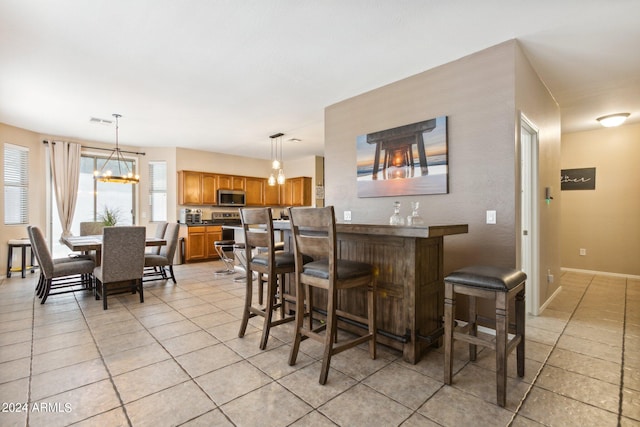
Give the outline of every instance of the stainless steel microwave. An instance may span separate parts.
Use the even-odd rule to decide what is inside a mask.
[[[245,191],[237,190],[219,189],[217,195],[217,206],[226,206],[241,207],[246,205],[246,195]]]

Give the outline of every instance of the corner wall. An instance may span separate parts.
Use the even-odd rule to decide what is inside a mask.
[[[640,124],[629,124],[614,128],[603,128],[598,130],[563,134],[561,156],[562,169],[596,167],[596,190],[575,190],[562,192],[561,236],[561,259],[563,268],[613,273],[625,275],[640,276],[640,167]],[[579,256],[579,248],[586,248],[586,256]]]
[[[421,214],[428,224],[469,224],[469,234],[445,237],[444,269],[446,273],[469,264],[484,263],[510,267],[519,266],[519,153],[516,146],[519,117],[517,108],[532,110],[531,115],[544,117],[540,128],[551,129],[549,147],[559,147],[559,112],[550,95],[523,57],[517,42],[511,40],[444,65],[332,105],[325,109],[325,167],[326,205],[334,205],[339,221],[345,210],[351,210],[353,223],[387,223],[396,199],[402,203],[402,215],[409,215],[410,201],[419,201]],[[358,198],[356,182],[356,136],[429,119],[443,115],[448,116],[449,194],[436,195]],[[486,225],[486,210],[497,210],[497,225]],[[554,243],[558,236],[545,236],[541,245]],[[549,170],[541,173],[545,181],[553,174],[553,164]],[[517,96],[516,91],[527,90],[526,100]],[[553,149],[543,153],[545,157],[553,157]],[[536,97],[528,102],[532,93]]]

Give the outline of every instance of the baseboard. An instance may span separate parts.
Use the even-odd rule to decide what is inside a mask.
[[[609,276],[626,278],[631,279],[640,279],[640,275],[634,275],[618,273],[588,270],[569,268],[561,267],[561,271],[572,272],[597,275],[605,275]]]

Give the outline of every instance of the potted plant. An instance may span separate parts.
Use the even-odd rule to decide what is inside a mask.
[[[98,215],[98,219],[106,226],[115,226],[118,222],[120,218],[120,210],[117,208],[110,208],[107,206],[105,206],[103,212]]]

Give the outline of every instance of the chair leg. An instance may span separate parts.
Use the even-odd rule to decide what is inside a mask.
[[[44,289],[41,301],[41,304],[44,304],[49,294],[51,289],[52,280],[50,277],[49,279],[45,279]]]
[[[369,333],[371,336],[369,343],[369,349],[371,359],[376,359],[377,334],[376,315],[377,298],[376,291],[375,283],[368,289],[368,321]]]
[[[525,288],[516,295],[515,301],[516,319],[516,334],[520,337],[520,341],[517,346],[516,350],[517,354],[517,373],[519,377],[524,377],[525,365]]]
[[[175,285],[177,283],[175,277],[172,264],[168,266],[172,281],[173,281]]]
[[[249,271],[245,278],[246,282],[245,302],[244,306],[243,315],[239,332],[238,337],[242,338],[245,334],[249,319],[251,317],[250,308],[252,305],[252,297],[253,289],[251,275]]]
[[[305,317],[304,298],[305,300],[304,291],[304,286],[296,279],[296,307],[295,318],[294,337],[288,363],[291,366],[295,365],[302,336],[302,331]]]
[[[140,279],[136,279],[137,281],[139,294],[140,296],[140,303],[144,303],[143,286],[143,282],[141,277]]]
[[[268,275],[267,288],[267,299],[264,316],[263,331],[260,344],[260,350],[265,350],[269,336],[270,329],[272,321],[276,286],[277,277],[274,275]],[[248,280],[250,280],[251,273],[248,269],[247,274]]]
[[[506,292],[497,292],[496,297],[496,356],[497,390],[497,404],[504,408],[506,401],[507,357],[506,352],[507,346],[508,320],[508,316]]]
[[[333,344],[337,335],[336,314],[337,290],[334,288],[328,295],[326,326],[326,333],[324,343],[324,349],[321,373],[320,374],[319,383],[325,386],[329,371],[331,358],[333,353]]]
[[[102,292],[101,291],[103,303],[103,310],[107,310],[108,309],[107,300],[107,293],[106,284],[103,282],[101,286]]]
[[[477,336],[477,304],[476,297],[470,295],[468,296],[469,312],[469,322],[470,324],[469,335],[473,336]],[[477,357],[477,345],[469,343],[469,357],[471,361],[475,361]]]
[[[445,282],[444,314],[445,331],[444,336],[444,383],[450,385],[452,381],[453,346],[453,329],[455,320],[455,294],[453,290],[453,286],[451,283]]]

